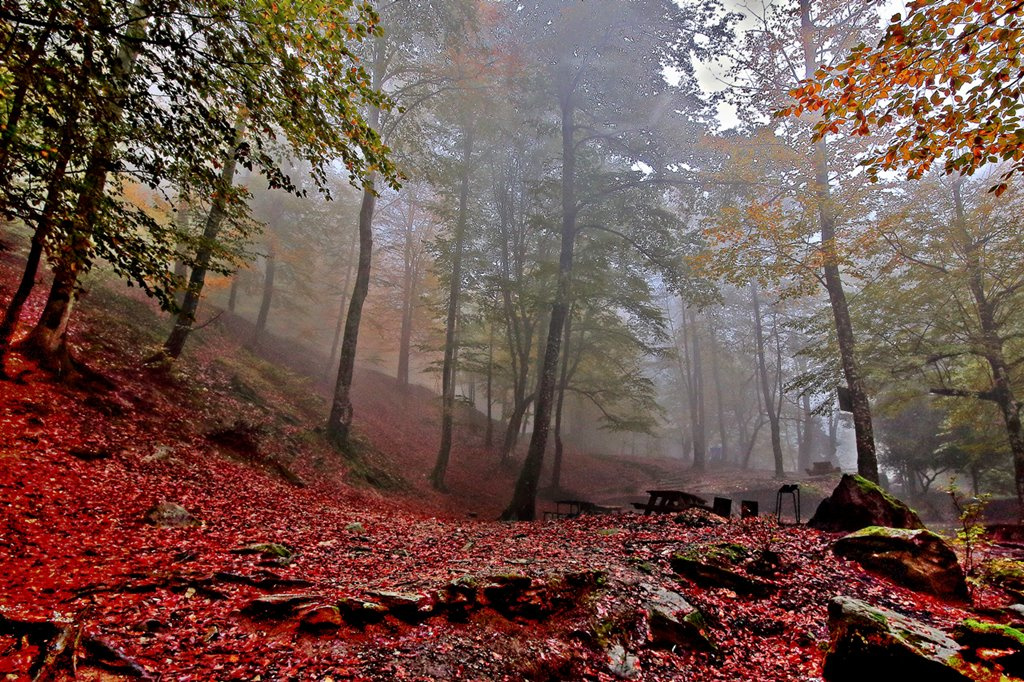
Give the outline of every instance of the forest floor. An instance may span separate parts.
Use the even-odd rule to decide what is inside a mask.
[[[356,406],[363,456],[354,464],[328,448],[317,428],[325,412],[315,382],[263,360],[212,327],[202,331],[186,357],[170,370],[145,366],[165,329],[148,303],[95,285],[83,302],[72,339],[76,352],[98,376],[61,382],[16,353],[7,365],[14,380],[0,384],[0,679],[65,679],[76,666],[79,679],[240,680],[818,680],[821,674],[829,598],[854,596],[947,629],[973,613],[967,604],[947,603],[902,588],[832,555],[832,536],[798,526],[778,526],[765,518],[707,526],[627,513],[515,524],[495,522],[515,475],[482,446],[479,424],[465,415],[447,496],[430,491],[423,481],[433,457],[437,404],[424,388],[401,394],[391,380],[373,372],[360,373]],[[727,588],[701,588],[673,572],[672,556],[688,547],[720,543],[742,544],[753,556],[775,551],[778,560],[756,575],[771,590],[753,597]],[[673,481],[671,462],[626,463],[574,453],[566,469],[586,472],[565,485],[604,502],[620,500],[652,484]],[[656,637],[649,617],[666,594],[677,594],[703,614],[701,647]],[[195,517],[176,528],[147,523],[147,512],[160,502],[178,503]],[[7,255],[0,263],[0,280],[8,293],[18,262]],[[996,607],[1008,599],[982,588],[973,606]],[[756,475],[735,490],[771,486],[770,477]]]

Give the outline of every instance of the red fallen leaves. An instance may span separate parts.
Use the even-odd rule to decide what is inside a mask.
[[[236,351],[222,340],[197,350],[195,363],[182,365],[183,378],[173,380],[138,369],[143,355],[127,338],[106,344],[124,353],[103,359],[129,409],[110,410],[84,393],[30,373],[23,383],[0,384],[0,609],[27,618],[76,620],[163,680],[279,680],[505,679],[540,678],[610,680],[603,639],[623,637],[637,656],[640,680],[808,680],[820,677],[826,601],[835,594],[849,594],[947,628],[967,614],[961,609],[897,587],[831,555],[828,537],[804,528],[759,529],[739,521],[720,528],[683,528],[665,517],[609,516],[520,525],[438,518],[412,502],[350,488],[312,464],[325,454],[303,445],[294,464],[310,486],[298,490],[258,467],[222,456],[204,436],[215,424],[274,419],[274,413],[244,402],[226,388],[231,378],[213,368],[212,356]],[[480,609],[461,623],[435,616],[413,626],[392,620],[324,635],[301,632],[297,620],[261,621],[241,613],[254,598],[276,592],[310,591],[331,602],[376,590],[428,594],[463,576],[562,575],[595,569],[607,572],[608,586],[580,605],[539,622]],[[778,587],[771,599],[748,599],[724,589],[701,589],[675,578],[669,560],[678,548],[696,542],[738,542],[761,550],[766,542],[781,554],[786,569],[766,578]],[[703,612],[721,656],[644,648],[642,582],[678,592]],[[205,524],[195,528],[155,528],[144,523],[144,512],[163,499],[181,504]],[[478,465],[467,459],[453,465],[456,488],[497,480],[493,458]],[[230,551],[255,542],[277,542],[297,551],[289,563]],[[35,651],[0,637],[0,669],[22,670]],[[298,448],[288,434],[311,427],[310,422],[272,429],[263,446],[280,453]],[[362,422],[384,433],[395,410],[381,405]],[[281,581],[309,581],[309,588],[259,586],[268,573]],[[430,468],[425,447],[407,463],[410,470]],[[426,505],[467,505],[465,501],[426,497]],[[110,453],[102,458],[74,456],[73,450]],[[982,603],[995,606],[999,596],[983,592]],[[471,503],[481,510],[493,503],[480,496]],[[403,406],[404,415],[428,408]],[[206,390],[188,390],[189,381]]]

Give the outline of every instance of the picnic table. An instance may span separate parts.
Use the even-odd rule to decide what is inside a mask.
[[[688,492],[677,490],[648,490],[649,499],[645,506],[643,503],[634,503],[634,507],[639,508],[643,507],[645,516],[654,513],[668,513],[680,511],[693,507],[707,507],[707,502],[703,498]]]
[[[564,500],[555,500],[556,511],[544,511],[544,519],[572,518],[584,514],[598,514],[617,513],[622,510],[620,507],[608,506],[603,506],[589,501],[583,500],[566,499]]]

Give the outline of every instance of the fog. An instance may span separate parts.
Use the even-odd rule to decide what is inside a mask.
[[[221,317],[251,347],[283,349],[333,398],[325,432],[343,449],[361,416],[352,407],[352,372],[371,370],[437,394],[439,455],[431,480],[443,490],[464,404],[491,418],[493,458],[522,469],[508,517],[530,518],[541,466],[553,468],[552,491],[567,449],[635,460],[668,458],[693,480],[710,471],[764,471],[782,480],[824,465],[877,478],[912,500],[933,495],[955,479],[976,492],[1015,495],[1014,454],[1023,454],[1019,417],[1022,264],[1017,180],[996,163],[945,166],[941,153],[922,167],[911,153],[867,167],[900,131],[898,121],[871,119],[857,135],[839,124],[819,140],[813,136],[821,115],[796,103],[793,91],[820,69],[841,65],[858,45],[875,45],[901,2],[817,2],[396,0],[378,3],[380,33],[351,31],[339,64],[316,52],[313,32],[279,52],[283,76],[256,83],[281,90],[287,105],[266,105],[241,80],[239,102],[231,99],[192,152],[156,153],[156,143],[120,143],[127,154],[117,192],[160,249],[137,265],[106,232],[67,240],[157,297],[173,317],[176,332],[163,348],[173,361],[189,332]],[[156,52],[139,55],[139,71],[161,74],[133,91],[136,98],[173,99],[179,91]],[[195,174],[171,177],[165,169],[181,162]],[[346,90],[333,101],[324,94],[344,81]]]

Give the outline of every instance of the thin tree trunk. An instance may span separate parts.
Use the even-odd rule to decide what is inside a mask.
[[[58,154],[53,171],[50,176],[46,199],[32,238],[29,252],[19,285],[5,310],[3,318],[0,322],[0,374],[2,374],[3,362],[20,319],[23,308],[34,287],[46,240],[52,232],[55,222],[55,215],[65,189],[65,182],[68,166],[75,150],[73,138],[79,115],[80,107],[76,100],[64,123]]]
[[[176,359],[181,355],[185,344],[192,330],[205,282],[205,278],[213,256],[212,245],[219,235],[222,224],[227,215],[228,190],[233,186],[235,170],[237,165],[236,152],[242,143],[245,134],[247,114],[243,111],[238,114],[233,151],[225,158],[220,178],[220,186],[214,197],[204,228],[202,245],[198,250],[181,307],[175,319],[175,323],[163,347],[163,353],[167,358]]]
[[[462,263],[468,212],[469,181],[474,132],[473,123],[468,123],[463,128],[462,175],[460,182],[458,214],[454,236],[454,248],[446,325],[446,335],[442,371],[442,426],[441,441],[435,465],[430,477],[431,487],[441,491],[446,490],[445,479],[451,451],[455,396],[457,347],[456,337],[462,281]]]
[[[376,201],[374,184],[376,173],[369,175],[364,186],[358,224],[359,250],[356,278],[348,310],[340,351],[337,374],[331,408],[326,427],[326,436],[335,446],[343,450],[348,449],[353,413],[351,394],[359,330],[363,306],[369,289],[373,242],[373,220]],[[380,90],[384,79],[386,66],[383,40],[378,37],[373,62],[371,87],[375,90]],[[367,117],[368,124],[376,130],[380,127],[380,110],[370,106]]]
[[[696,312],[691,309],[688,328],[692,346],[691,367],[692,382],[691,391],[691,418],[693,445],[693,470],[699,473],[705,471],[706,459],[706,416],[704,396],[703,375],[699,330],[697,326]],[[687,310],[684,308],[683,315],[685,320]]]
[[[564,330],[564,347],[562,353],[561,371],[558,386],[558,391],[555,415],[555,422],[554,437],[555,447],[551,479],[551,487],[556,490],[560,488],[563,460],[564,446],[561,435],[564,400],[569,378],[570,352],[572,319],[571,308],[570,313],[566,318]]]
[[[91,238],[100,204],[103,197],[117,142],[116,129],[123,116],[123,102],[126,96],[126,88],[138,54],[135,44],[126,39],[121,42],[108,76],[110,88],[114,95],[101,101],[96,112],[97,133],[90,150],[73,216],[69,222],[70,234],[66,254],[55,264],[53,281],[41,318],[26,340],[26,348],[38,353],[46,364],[61,370],[70,369],[70,358],[66,345],[66,331],[77,293],[78,276],[90,266]],[[129,11],[130,23],[127,33],[129,39],[142,39],[146,32],[146,20],[141,5],[136,2]]]
[[[535,500],[549,431],[552,403],[561,343],[561,333],[567,316],[572,293],[571,289],[577,211],[575,188],[574,101],[571,93],[561,98],[562,176],[561,180],[562,222],[557,288],[550,319],[548,335],[544,349],[543,364],[538,379],[536,408],[533,433],[527,455],[510,503],[502,515],[502,519],[531,521],[535,518]]]
[[[274,293],[276,269],[276,255],[272,240],[267,245],[268,249],[265,258],[265,267],[261,303],[254,330],[253,343],[258,345],[265,330],[271,307]]]
[[[758,287],[756,282],[751,282],[751,290],[754,318],[754,325],[759,375],[764,404],[769,421],[772,447],[775,469],[775,477],[780,479],[784,477],[784,465],[780,432],[779,415],[775,401],[771,395],[765,353],[765,345]]]
[[[328,370],[336,364],[336,358],[345,323],[346,304],[349,300],[350,294],[350,288],[353,269],[352,257],[355,249],[356,241],[353,240],[349,242],[346,254],[345,267],[345,273],[342,285],[342,289],[341,300],[330,353],[330,361]]]
[[[720,441],[720,457],[723,464],[729,462],[729,451],[727,439],[727,431],[725,423],[725,416],[724,401],[720,376],[719,355],[719,342],[713,325],[710,331],[712,377],[715,386],[717,419]]]
[[[486,379],[486,414],[487,420],[485,434],[485,447],[490,448],[493,446],[493,428],[494,424],[493,419],[493,356],[495,335],[494,330],[494,323],[491,319],[489,327],[488,357]]]
[[[416,213],[415,196],[408,197],[409,207],[405,228],[405,237],[403,253],[403,269],[402,310],[397,372],[397,380],[400,387],[405,388],[409,385],[409,372],[415,291],[416,270],[414,266],[413,243]]]
[[[355,283],[348,309],[339,359],[339,367],[332,405],[327,426],[327,437],[338,447],[344,449],[348,447],[353,411],[350,394],[354,372],[356,349],[363,305],[368,291],[373,247],[372,224],[376,198],[371,179],[364,190],[359,218],[359,255]]]
[[[826,143],[824,138],[815,144],[813,158],[814,180],[821,233],[821,247],[824,257],[823,273],[834,321],[842,366],[850,396],[856,437],[858,474],[875,483],[879,481],[877,456],[873,434],[870,405],[855,353],[855,339],[847,301],[840,274],[836,244],[836,218],[830,190]],[[818,66],[814,42],[814,29],[810,15],[811,0],[799,0],[799,6],[806,78],[811,79]]]

